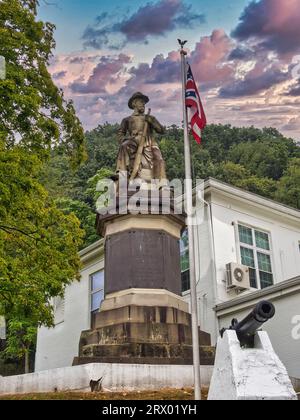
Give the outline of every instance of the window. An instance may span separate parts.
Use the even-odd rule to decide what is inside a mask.
[[[242,225],[238,225],[240,246],[241,262],[244,265],[249,267],[250,279],[251,288],[263,289],[273,285],[274,283],[271,258],[270,235],[268,233],[249,227]]]
[[[104,299],[104,271],[100,271],[95,273],[90,276],[91,288],[91,328],[93,329],[95,325],[96,315],[99,311],[99,310],[101,303]]]
[[[188,234],[187,229],[183,234],[180,243],[181,268],[182,286],[182,292],[184,292],[190,290],[190,282],[189,261],[189,251]]]

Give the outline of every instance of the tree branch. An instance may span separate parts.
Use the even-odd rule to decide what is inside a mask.
[[[31,236],[37,233],[37,231],[33,232],[26,232],[20,229],[13,227],[2,225],[0,225],[0,230],[2,230],[9,234],[11,234],[11,231],[14,231],[22,234],[26,236],[31,238],[32,239],[36,239]]]

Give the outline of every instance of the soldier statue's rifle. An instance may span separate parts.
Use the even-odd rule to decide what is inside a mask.
[[[144,128],[142,138],[139,144],[139,146],[136,155],[133,170],[129,181],[133,181],[137,175],[139,171],[142,160],[143,149],[144,149],[146,142],[148,132],[148,128],[149,124],[148,125],[147,117],[145,121]],[[150,116],[151,112],[151,108],[150,110],[149,108],[147,116]]]

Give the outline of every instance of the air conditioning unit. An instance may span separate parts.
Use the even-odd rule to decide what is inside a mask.
[[[231,263],[226,265],[227,271],[227,289],[228,291],[235,290],[242,291],[246,290],[250,290],[250,283],[249,268],[245,266],[235,263]]]

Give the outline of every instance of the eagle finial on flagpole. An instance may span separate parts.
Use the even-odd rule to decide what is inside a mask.
[[[180,39],[178,39],[178,41],[182,49],[183,49],[185,45],[188,41],[187,40],[183,41]]]

